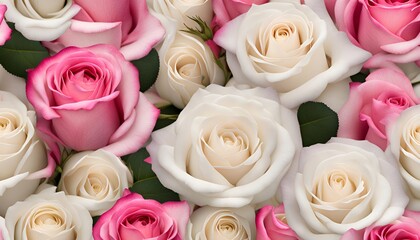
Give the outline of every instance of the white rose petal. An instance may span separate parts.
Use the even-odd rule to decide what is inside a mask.
[[[0,217],[0,239],[5,240],[10,240],[9,234],[5,224],[5,219],[2,217]]]

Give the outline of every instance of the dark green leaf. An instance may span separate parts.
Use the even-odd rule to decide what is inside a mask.
[[[366,81],[365,80],[368,75],[367,73],[360,72],[350,77],[353,83],[354,82],[358,82],[362,83]]]
[[[135,182],[140,180],[152,177],[156,176],[155,175],[151,169],[150,164],[144,162],[145,159],[149,157],[149,155],[146,149],[145,148],[141,148],[141,149],[134,153],[123,157],[123,159],[126,163],[129,169],[132,171],[134,180]]]
[[[180,115],[178,114],[182,111],[181,110],[172,105],[170,105],[160,109],[162,115]],[[154,130],[157,130],[167,126],[176,121],[173,119],[165,118],[167,119],[159,118],[157,122],[155,127]]]
[[[331,137],[335,137],[337,135],[338,125],[338,117],[337,113],[336,113],[323,103],[315,102],[306,102],[299,107],[298,112],[298,119],[300,126],[301,133],[303,146],[309,146],[318,143],[326,143]]]
[[[48,52],[39,42],[26,39],[21,33],[14,29],[14,25],[9,22],[9,26],[13,29],[12,35],[10,40],[5,43],[0,49],[0,64],[9,72],[13,74],[26,79],[27,75],[26,69],[35,68],[43,59],[49,56]]]
[[[159,71],[159,57],[157,52],[155,49],[151,49],[153,50],[146,56],[142,58],[137,60],[131,61],[136,67],[139,71],[141,92],[143,92],[149,89],[155,82],[157,78]]]

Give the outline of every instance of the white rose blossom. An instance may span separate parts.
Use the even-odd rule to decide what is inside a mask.
[[[36,194],[30,196],[24,201],[18,202],[8,209],[5,218],[8,231],[12,240],[35,240],[58,239],[85,240],[92,239],[92,219],[87,209],[75,203],[62,192],[55,192],[55,187],[49,187]]]
[[[124,190],[133,184],[133,178],[129,170],[122,160],[113,154],[100,149],[95,151],[90,151],[80,152],[73,155],[66,161],[63,170],[60,181],[58,185],[58,189],[65,192],[71,200],[80,204],[90,211],[92,216],[100,215],[111,208],[117,200],[121,197]]]
[[[72,17],[76,15],[81,8],[77,5],[73,4],[73,0],[0,0],[0,3],[7,5],[7,10],[5,16],[8,21],[15,23],[15,28],[27,38],[36,41],[51,41],[56,39],[62,35],[70,26]]]
[[[190,220],[187,226],[187,233],[186,240],[207,240],[218,239],[241,240],[250,240],[255,239],[256,232],[255,225],[255,212],[254,208],[247,206],[240,208],[217,208],[206,206],[194,211],[190,217]]]
[[[198,90],[173,124],[157,131],[152,134],[152,143],[146,147],[151,156],[153,170],[164,185],[178,193],[183,198],[197,205],[210,205],[216,207],[240,207],[250,204],[262,202],[273,197],[282,177],[287,171],[295,154],[295,150],[300,146],[300,135],[297,123],[296,114],[279,105],[277,93],[271,89],[265,89],[259,88],[247,90],[239,90],[232,87],[223,87],[216,85],[211,85],[205,89]]]
[[[369,53],[353,45],[348,39],[345,33],[340,32],[336,29],[327,12],[323,3],[316,0],[305,1],[305,5],[301,5],[299,1],[285,0],[280,0],[261,5],[253,5],[248,12],[241,15],[229,22],[216,32],[214,40],[217,44],[226,49],[227,62],[235,79],[235,84],[248,84],[252,86],[273,87],[279,92],[281,101],[286,107],[295,108],[304,102],[316,99],[323,91],[329,83],[340,81],[356,73],[361,69],[363,62],[370,57]]]
[[[358,141],[350,139],[333,138],[327,144],[317,144],[302,149],[300,159],[296,161],[281,185],[282,197],[289,226],[303,239],[339,239],[343,233],[352,228],[358,230],[365,228],[373,224],[382,225],[388,224],[397,219],[402,215],[406,206],[408,199],[403,189],[402,180],[398,172],[396,164],[392,158],[387,158],[382,150],[368,141]]]

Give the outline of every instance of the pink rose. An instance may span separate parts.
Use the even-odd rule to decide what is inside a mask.
[[[327,7],[330,12],[331,16],[335,17],[336,23],[340,30],[345,31],[352,42],[356,45],[370,52],[375,55],[365,64],[365,67],[384,67],[392,66],[392,63],[406,63],[416,61],[418,66],[420,63],[420,1],[416,0],[397,1],[379,0],[325,0]]]
[[[365,83],[350,83],[350,94],[348,100],[339,112],[339,124],[340,122],[337,136],[359,140],[367,140],[375,144],[384,150],[387,146],[386,127],[399,116],[403,110],[419,103],[420,101],[415,94],[409,79],[403,73],[389,69],[380,69],[369,74]]]
[[[4,19],[4,15],[7,9],[6,5],[0,4],[0,46],[4,45],[5,41],[6,42],[9,38],[10,40],[11,30]]]
[[[226,23],[240,15],[248,11],[253,4],[260,5],[268,2],[268,0],[213,0],[213,9],[215,14],[213,20],[213,25],[218,26],[215,28],[220,28]]]
[[[44,42],[44,45],[52,51],[57,52],[63,48],[69,46],[75,46],[84,47],[99,44],[111,44],[118,48],[128,61],[141,58],[147,55],[154,46],[161,40],[165,33],[165,31],[158,19],[150,14],[145,0],[105,0],[100,2],[89,0],[74,0],[74,4],[80,5],[81,9],[77,15],[73,19],[70,28],[60,37],[52,42]]]
[[[417,212],[406,210],[403,215],[397,220],[392,223],[382,226],[377,226],[373,225],[364,229],[360,230],[356,230],[352,229],[346,232],[341,238],[341,240],[353,240],[357,239],[370,240],[388,240],[411,239],[420,239],[420,212]]]
[[[138,70],[130,62],[126,61],[121,53],[114,47],[110,45],[97,45],[87,48],[70,47],[49,58],[44,59],[37,67],[28,73],[27,92],[28,99],[35,109],[38,116],[37,126],[49,143],[51,139],[77,151],[103,149],[119,156],[131,153],[139,149],[148,139],[156,122],[159,112],[145,97],[140,91]]]
[[[119,199],[111,209],[103,214],[93,228],[93,236],[95,240],[119,240],[140,239],[179,240],[184,239],[186,228],[189,218],[189,207],[187,202],[166,202],[162,204],[154,200],[143,199],[142,195],[125,190],[123,197]]]
[[[295,232],[288,226],[287,221],[285,215],[284,208],[283,204],[277,207],[269,206],[262,207],[258,212],[256,216],[256,220],[257,240],[269,240],[274,239],[291,240],[295,240],[299,239]]]

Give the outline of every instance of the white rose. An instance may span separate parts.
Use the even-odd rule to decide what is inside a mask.
[[[25,201],[18,202],[7,210],[5,219],[7,228],[12,240],[43,240],[56,239],[85,240],[92,239],[92,219],[87,209],[75,203],[62,192],[55,192],[55,187],[51,187],[41,191],[40,193],[29,196]]]
[[[390,145],[387,150],[387,153],[392,154],[397,161],[399,166],[399,170],[401,174],[408,186],[408,194],[410,199],[408,207],[410,210],[420,211],[420,106],[416,105],[403,111],[396,122],[388,129]]]
[[[225,208],[216,208],[207,206],[195,210],[190,217],[190,220],[187,226],[187,240],[210,240],[214,239],[245,240],[250,240],[255,239],[255,210],[249,206],[235,209]]]
[[[32,108],[32,107],[29,103],[26,96],[26,84],[25,79],[15,76],[6,71],[2,65],[0,63],[0,90],[2,91],[6,91],[11,93],[18,97],[26,106]]]
[[[305,5],[301,5],[298,1],[288,1],[282,0],[282,2],[272,2],[261,5],[253,5],[247,13],[243,14],[226,24],[216,33],[214,40],[217,44],[226,49],[227,62],[237,82],[234,84],[247,84],[254,86],[272,87],[277,90],[284,105],[290,108],[294,108],[307,101],[313,100],[318,97],[329,83],[336,82],[356,73],[361,69],[363,62],[370,57],[369,53],[354,46],[348,39],[345,33],[337,31],[325,9],[324,4],[317,1],[305,1],[305,4],[311,5],[314,10]]]
[[[59,184],[58,189],[65,192],[69,198],[83,206],[90,211],[92,216],[100,215],[111,208],[117,200],[121,197],[124,190],[132,185],[133,178],[127,166],[115,155],[100,149],[96,151],[87,151],[74,154],[65,163]]]
[[[10,240],[9,234],[6,227],[5,223],[5,219],[2,217],[0,217],[0,240]]]
[[[36,135],[34,126],[36,121],[34,111],[28,111],[26,107],[17,97],[10,93],[0,91],[0,186],[0,215],[4,216],[8,207],[18,201],[24,199],[34,192],[38,186],[42,178],[51,176],[55,168],[55,164],[53,158],[48,158],[44,144]]]
[[[206,45],[204,41],[196,36],[183,32],[179,31],[173,36],[169,36],[172,40],[169,46],[162,46],[159,51],[160,61],[160,68],[158,77],[155,84],[156,90],[161,97],[170,101],[178,108],[184,108],[192,96],[198,89],[203,88],[213,83],[222,85],[225,82],[223,70],[216,64],[214,56],[210,48]],[[171,41],[167,38],[166,41]]]
[[[36,41],[51,41],[56,39],[64,33],[71,24],[70,20],[79,12],[80,7],[74,4],[72,0],[0,0],[0,3],[7,5],[7,10],[5,16],[8,21],[15,23],[15,28],[27,38]]]
[[[178,193],[187,200],[200,206],[207,205],[218,207],[240,207],[250,204],[262,202],[273,197],[281,179],[288,169],[295,154],[296,146],[300,145],[300,135],[295,114],[279,105],[277,94],[271,89],[264,89],[260,88],[241,91],[232,87],[228,88],[215,85],[211,85],[205,89],[198,90],[173,124],[157,131],[152,134],[152,142],[147,148],[151,156],[153,170],[164,185]]]
[[[373,224],[382,225],[388,224],[397,219],[403,214],[408,199],[403,190],[403,185],[395,163],[392,158],[387,158],[382,150],[368,141],[358,141],[350,139],[333,138],[326,144],[317,144],[303,149],[299,160],[293,166],[281,186],[283,200],[289,226],[303,239],[339,239],[342,234],[350,229],[360,230]]]

